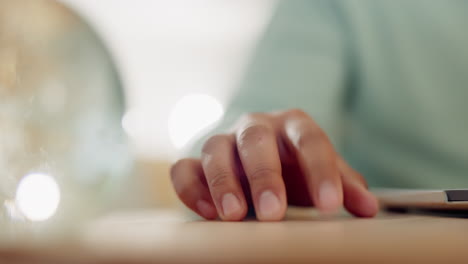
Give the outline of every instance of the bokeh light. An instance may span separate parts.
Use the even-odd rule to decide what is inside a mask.
[[[41,173],[32,173],[23,177],[18,186],[16,192],[16,203],[21,212],[30,220],[35,221],[43,221],[48,219],[53,216],[57,209],[60,201],[60,190],[55,180],[49,175]]]

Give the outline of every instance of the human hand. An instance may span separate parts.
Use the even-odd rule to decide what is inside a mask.
[[[283,219],[288,204],[302,206],[314,206],[323,212],[332,212],[344,205],[348,211],[357,216],[364,217],[374,216],[378,210],[377,200],[368,190],[364,178],[347,164],[334,149],[332,144],[322,129],[303,111],[295,109],[281,112],[248,114],[240,119],[233,132],[229,134],[219,134],[211,137],[204,143],[201,159],[181,159],[171,167],[171,176],[174,187],[181,201],[192,210],[206,219],[214,219],[219,216],[222,220],[233,221],[242,220],[246,215],[249,206],[254,206],[259,221],[274,221]]]

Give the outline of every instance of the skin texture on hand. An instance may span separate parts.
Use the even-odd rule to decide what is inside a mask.
[[[349,212],[359,217],[372,217],[378,212],[378,204],[376,199],[368,190],[364,178],[344,161],[334,149],[332,144],[320,127],[303,111],[294,109],[288,111],[269,113],[254,113],[241,117],[233,133],[214,135],[205,142],[200,159],[181,159],[171,167],[171,177],[176,192],[183,203],[199,215],[207,219],[219,218],[226,221],[239,221],[245,217],[249,207],[254,206],[258,221],[277,221],[284,218],[287,205],[312,206],[324,212],[334,212],[344,205]]]

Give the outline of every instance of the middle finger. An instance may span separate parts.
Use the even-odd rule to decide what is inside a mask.
[[[266,221],[270,221],[281,220],[284,216],[287,207],[285,186],[281,174],[281,165],[278,150],[275,131],[266,118],[259,115],[250,115],[244,119],[236,133],[236,139],[239,156],[250,186],[255,209],[259,220]]]

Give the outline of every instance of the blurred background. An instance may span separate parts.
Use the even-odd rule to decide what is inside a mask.
[[[188,141],[222,117],[224,107],[234,88],[241,78],[249,57],[269,20],[275,6],[276,0],[136,0],[132,1],[120,0],[62,0],[62,2],[84,17],[99,34],[109,49],[115,60],[125,89],[127,108],[122,124],[131,141],[132,148],[137,160],[137,171],[128,186],[129,191],[125,201],[130,206],[173,206],[176,202],[168,175],[169,166],[178,156]]]

